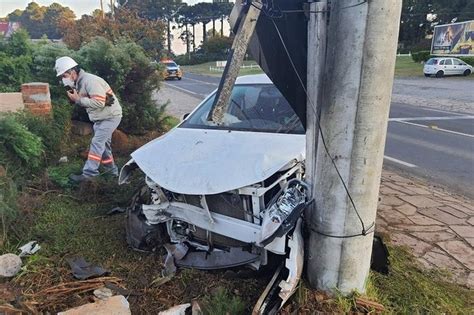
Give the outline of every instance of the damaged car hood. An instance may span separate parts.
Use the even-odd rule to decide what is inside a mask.
[[[176,128],[161,137],[156,139],[130,154],[134,160],[143,172],[156,183],[166,189],[177,193],[193,195],[203,195],[216,194],[246,186],[263,181],[281,169],[294,159],[300,161],[304,159],[305,149],[305,135],[219,130],[206,129]]]

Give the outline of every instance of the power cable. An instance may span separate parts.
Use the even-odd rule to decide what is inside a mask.
[[[322,140],[323,146],[327,155],[330,159],[333,166],[341,182],[353,208],[360,222],[362,227],[362,231],[360,234],[348,235],[333,235],[322,232],[315,229],[311,227],[312,230],[317,233],[328,237],[339,238],[349,238],[359,236],[364,236],[370,233],[374,233],[373,229],[375,225],[375,222],[373,222],[366,228],[365,224],[358,211],[354,201],[342,176],[336,164],[334,159],[329,152],[329,151],[320,122],[320,115],[316,110],[314,102],[308,94],[307,90],[295,65],[284,40],[279,29],[274,20],[271,16],[268,16],[272,22],[275,29],[278,35],[279,39],[282,44],[286,54],[302,88],[306,96],[317,119],[318,130]],[[366,0],[355,5],[348,6],[344,8],[354,7],[362,4],[368,2]],[[256,6],[251,3],[256,9],[261,9]],[[261,11],[265,14],[265,11]]]

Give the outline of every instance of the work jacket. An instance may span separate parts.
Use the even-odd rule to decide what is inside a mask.
[[[80,97],[76,102],[76,104],[85,108],[91,121],[93,122],[122,116],[122,109],[118,99],[106,81],[99,77],[81,70],[75,84]],[[110,94],[113,95],[114,101],[110,106],[106,106],[106,94]]]

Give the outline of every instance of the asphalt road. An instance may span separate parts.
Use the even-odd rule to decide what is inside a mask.
[[[423,100],[423,89],[416,85],[412,85],[413,92],[409,87],[412,83],[412,79],[396,79],[394,85],[394,91],[399,91],[401,87],[406,92],[417,96],[410,105],[410,97],[404,98],[404,104],[392,101],[390,113],[384,163],[386,167],[399,169],[406,173],[425,178],[432,184],[444,186],[453,192],[474,197],[474,114],[469,114],[432,108],[431,92],[425,98],[426,106],[420,105],[420,99]],[[181,81],[166,81],[166,85],[201,99],[217,88],[220,78],[187,73]],[[457,101],[468,107],[474,102],[473,98],[474,81],[469,80],[473,87],[446,98],[452,101]],[[454,89],[458,80],[449,80],[445,81],[448,90],[451,83]],[[431,84],[430,81],[419,81],[425,84]],[[432,81],[439,85],[439,81]]]

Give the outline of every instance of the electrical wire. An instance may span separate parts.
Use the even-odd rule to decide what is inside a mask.
[[[295,73],[301,86],[304,91],[314,113],[317,118],[318,130],[321,137],[322,143],[324,148],[327,155],[330,159],[339,178],[341,182],[353,208],[361,224],[362,228],[362,232],[358,234],[344,236],[334,235],[329,234],[315,230],[313,231],[319,234],[324,235],[328,237],[341,238],[349,238],[359,236],[364,236],[372,232],[375,225],[375,222],[372,223],[366,228],[365,224],[358,211],[354,201],[344,180],[336,164],[334,159],[329,152],[329,151],[320,122],[320,114],[318,114],[313,101],[308,94],[307,90],[295,65],[286,45],[278,27],[275,22],[274,18],[270,17],[270,21],[271,20],[285,51],[286,54]],[[366,0],[355,5],[349,6],[344,8],[354,7],[362,4],[368,2]],[[257,9],[259,8],[255,6]]]

